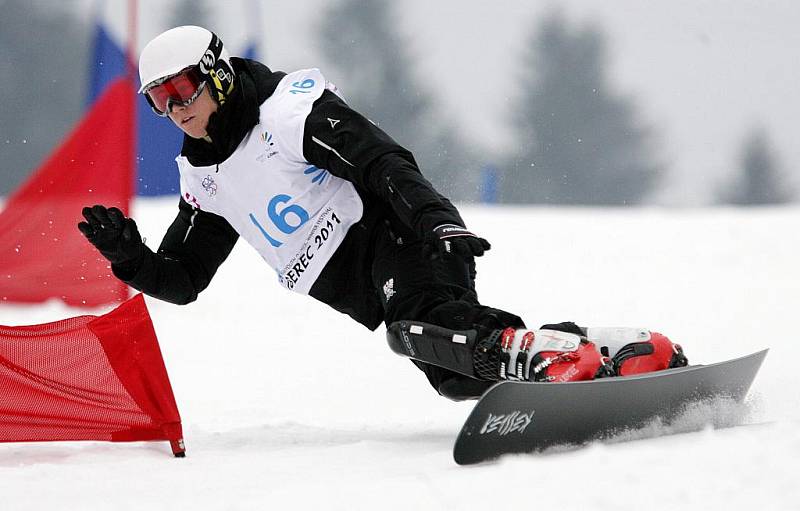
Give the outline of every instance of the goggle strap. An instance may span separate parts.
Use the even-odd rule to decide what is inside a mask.
[[[198,64],[198,69],[200,70],[201,74],[207,76],[216,65],[221,56],[222,46],[221,40],[212,31],[212,37],[208,47]]]

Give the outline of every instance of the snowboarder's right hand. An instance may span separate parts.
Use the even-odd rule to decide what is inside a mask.
[[[479,237],[460,225],[454,224],[441,224],[433,229],[433,231],[428,238],[425,254],[430,258],[434,258],[445,253],[453,253],[463,257],[479,257],[492,247],[487,240]]]
[[[78,223],[78,228],[81,232],[100,252],[106,258],[113,264],[123,264],[138,261],[143,255],[144,244],[133,219],[125,217],[121,210],[115,207],[107,208],[101,205],[95,205],[91,207],[83,207],[82,214],[86,221]]]

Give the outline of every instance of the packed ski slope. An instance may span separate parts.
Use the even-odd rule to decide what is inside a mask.
[[[682,344],[693,364],[725,360],[766,347],[772,349],[744,407],[718,403],[691,411],[671,428],[658,424],[620,436],[616,442],[510,458],[464,469],[451,460],[452,443],[472,404],[440,399],[413,365],[388,351],[382,329],[373,333],[307,298],[280,289],[273,273],[243,241],[196,304],[180,307],[147,299],[183,419],[188,454],[185,459],[172,459],[167,444],[48,443],[0,445],[1,510],[214,509],[612,509],[800,509],[800,491],[796,482],[800,452],[800,400],[797,396],[798,353],[797,310],[800,297],[800,271],[797,267],[799,208],[738,210],[576,209],[464,207],[463,213],[471,228],[492,240],[494,248],[479,263],[478,287],[484,302],[520,313],[531,325],[566,320],[595,325],[643,325],[663,332]],[[31,324],[86,313],[53,303],[37,306],[0,305],[0,324]],[[172,200],[138,201],[134,213],[153,248],[176,211]],[[718,425],[746,424],[740,427],[694,431],[709,417]]]

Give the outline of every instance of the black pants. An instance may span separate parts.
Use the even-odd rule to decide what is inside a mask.
[[[455,330],[467,330],[479,327],[490,330],[511,326],[524,329],[524,322],[517,316],[479,303],[475,287],[475,261],[447,253],[433,258],[424,253],[424,244],[416,234],[392,216],[365,211],[363,219],[351,228],[345,239],[310,290],[309,295],[373,330],[383,321],[387,325],[399,320],[409,320],[429,323]],[[430,364],[414,361],[416,365],[423,371],[434,388],[442,394],[454,399],[479,396],[488,384]]]
[[[524,328],[524,323],[517,315],[479,304],[475,286],[476,271],[474,259],[447,253],[431,255],[425,252],[425,245],[411,230],[396,222],[385,221],[382,226],[377,226],[372,273],[373,284],[378,291],[384,311],[384,322],[388,325],[397,320],[412,320],[430,323],[453,330],[468,330],[479,326],[489,329],[501,329],[509,326]],[[452,398],[466,398],[478,396],[490,383],[473,380],[446,369],[422,362],[414,361],[437,391]]]

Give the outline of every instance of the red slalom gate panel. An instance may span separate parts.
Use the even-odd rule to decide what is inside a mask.
[[[113,276],[109,263],[78,231],[77,224],[83,220],[81,213],[83,207],[98,204],[118,207],[127,214],[133,189],[135,132],[134,106],[135,90],[128,80],[117,80],[103,95],[74,129],[24,184],[9,197],[0,215],[0,301],[36,303],[56,298],[72,306],[94,307],[99,305],[120,303],[130,296],[127,286]]]
[[[181,420],[155,333],[143,296],[138,294],[107,314],[100,316],[85,315],[39,325],[14,327],[0,326],[0,442],[63,441],[93,440],[119,442],[168,440],[175,456],[184,456]]]

